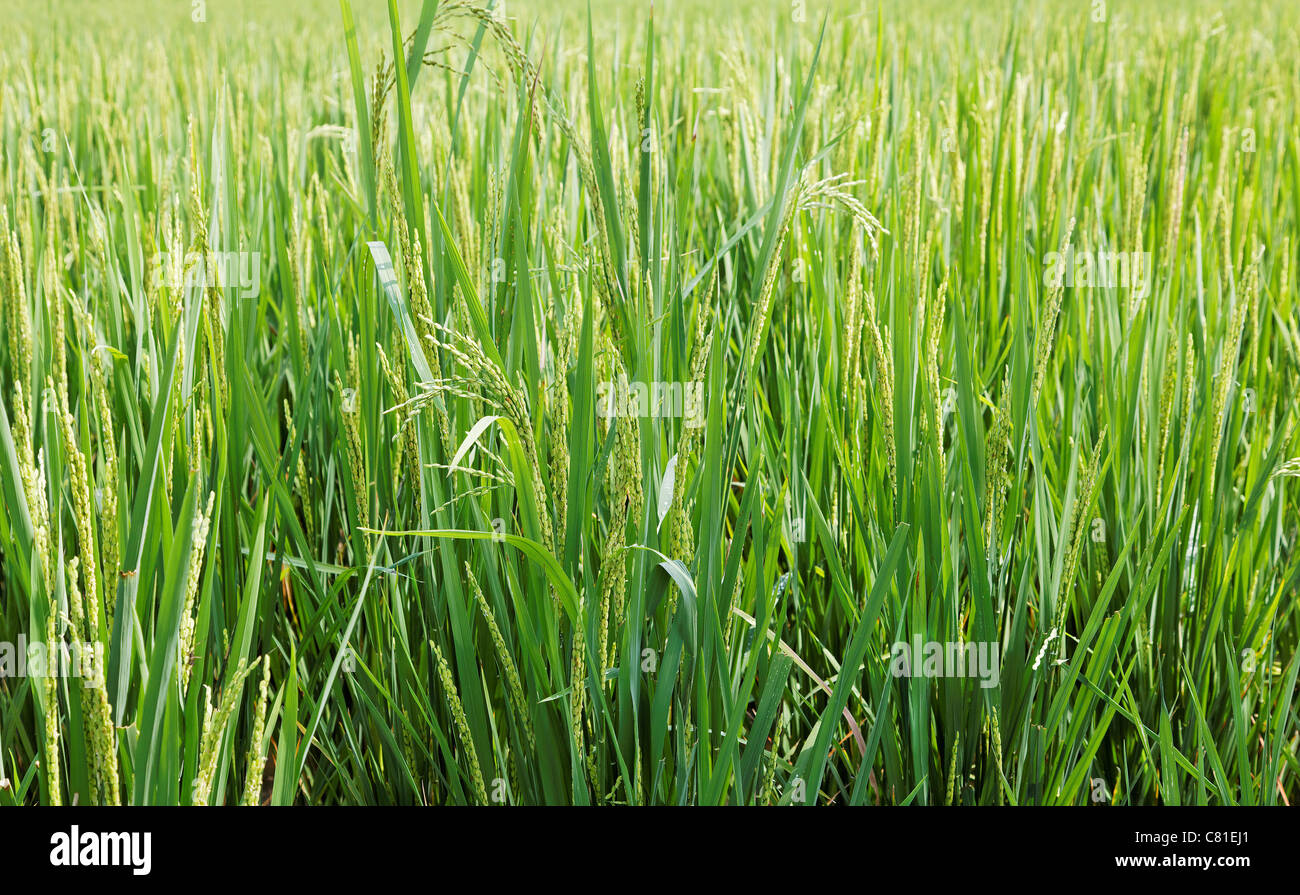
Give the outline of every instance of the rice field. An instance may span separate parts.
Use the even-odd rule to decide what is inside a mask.
[[[1300,480],[1297,220],[1300,208],[1300,13],[1284,0],[1196,2],[1177,12],[1151,2],[666,2],[294,1],[274,10],[236,0],[17,3],[0,55],[0,804],[805,805],[1284,805],[1299,797]]]

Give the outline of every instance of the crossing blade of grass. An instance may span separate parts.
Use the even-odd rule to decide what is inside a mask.
[[[825,768],[827,751],[835,728],[835,723],[847,702],[849,692],[867,651],[870,634],[876,623],[881,606],[894,583],[896,574],[901,566],[908,543],[909,527],[905,523],[896,529],[888,548],[877,569],[876,577],[841,664],[842,671],[836,682],[830,703],[823,713],[813,745],[804,751],[798,762],[797,775],[808,783],[809,792],[816,793],[820,788]]]
[[[163,599],[159,608],[149,655],[148,685],[143,695],[139,733],[134,760],[134,802],[141,803],[160,799],[167,801],[176,797],[165,786],[170,782],[158,778],[157,772],[161,751],[158,746],[168,714],[175,711],[172,704],[177,695],[178,680],[175,674],[182,614],[186,593],[187,576],[199,490],[199,480],[194,478],[182,502],[171,549],[165,566],[163,578]]]

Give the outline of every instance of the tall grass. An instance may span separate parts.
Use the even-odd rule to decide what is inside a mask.
[[[590,11],[470,2],[300,4],[274,17],[217,3],[185,10],[136,0],[139,18],[65,2],[0,47],[0,391],[0,638],[105,644],[104,687],[65,677],[0,677],[0,803],[321,804],[1280,804],[1297,797],[1298,505],[1296,231],[1300,190],[1300,29],[1288,3],[1238,3],[1174,17],[1154,4],[1007,4],[991,10],[775,3],[724,16],[706,4],[599,4]],[[996,644],[997,680],[895,675],[893,643]],[[1068,252],[1136,253],[1149,260],[1144,287],[1049,275]],[[257,285],[194,276],[233,254],[257,269]]]

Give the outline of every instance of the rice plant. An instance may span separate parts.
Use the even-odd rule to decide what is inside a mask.
[[[974,805],[1291,804],[1300,792],[1296,690],[1300,625],[1297,249],[1300,183],[1300,15],[1284,0],[1198,4],[1175,14],[1152,2],[970,4],[808,2],[526,3],[520,0],[297,1],[273,12],[245,2],[130,0],[118,7],[64,0],[18,8],[0,50],[0,804]]]

